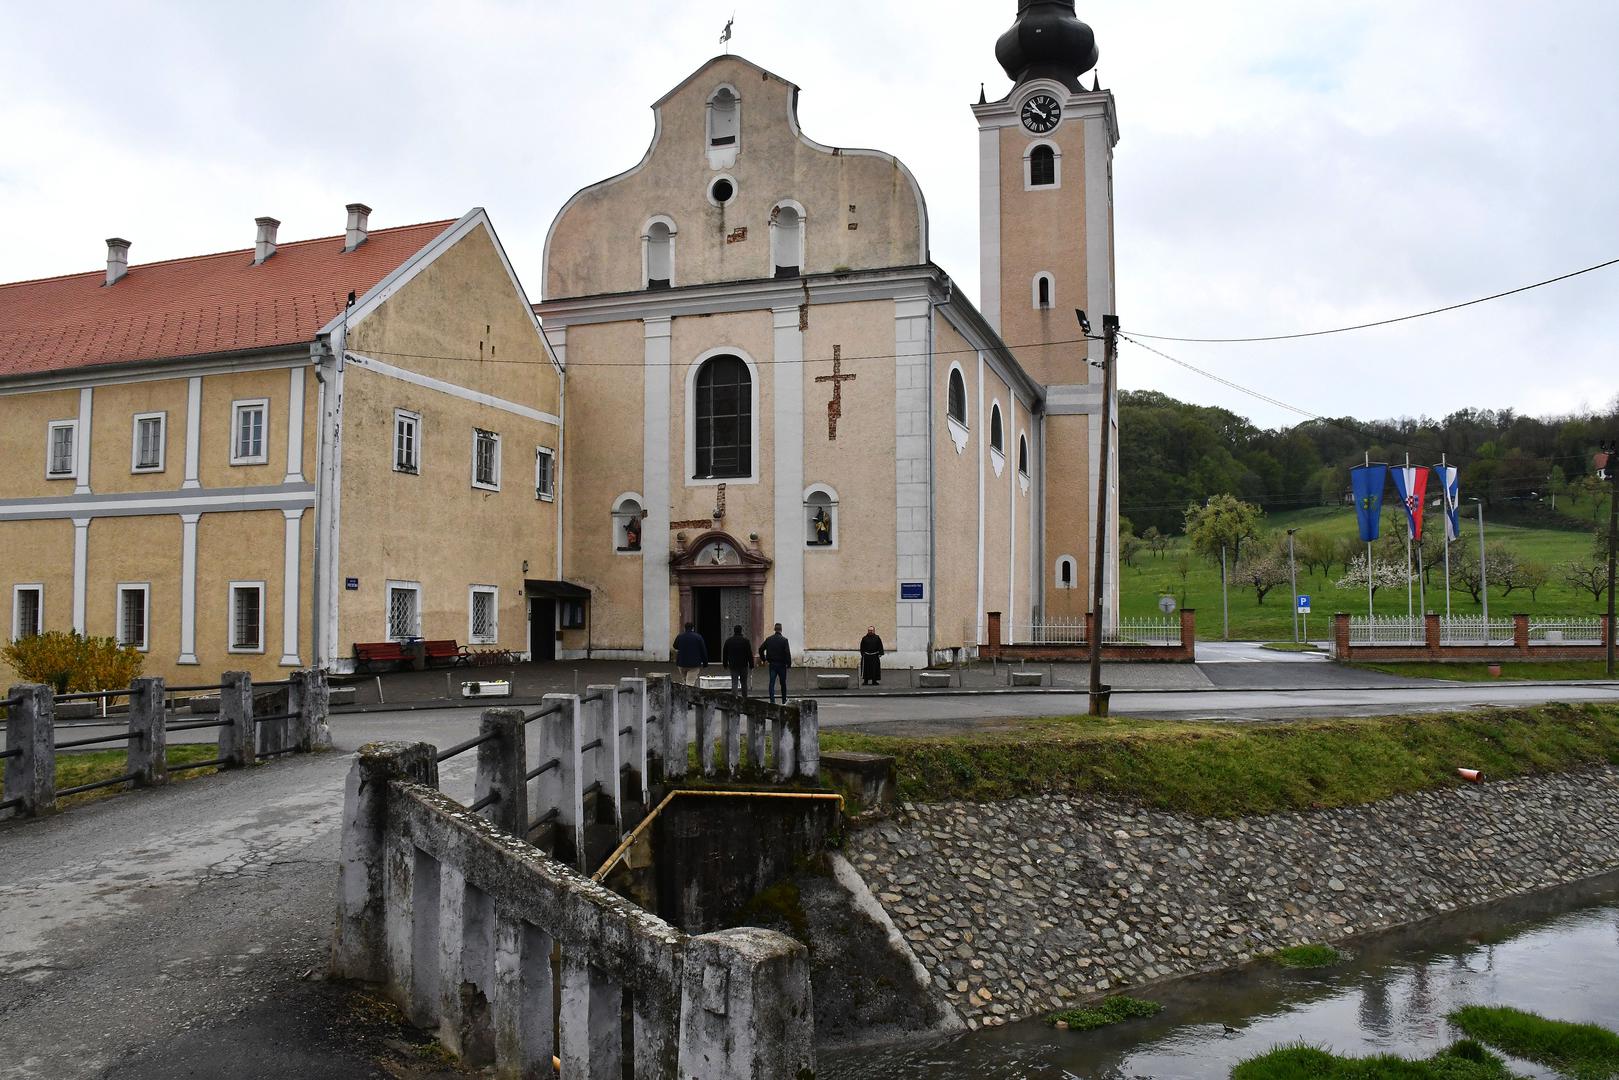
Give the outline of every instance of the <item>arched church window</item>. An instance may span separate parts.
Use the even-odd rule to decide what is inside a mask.
[[[1029,476],[1029,463],[1028,442],[1026,436],[1020,435],[1019,439],[1018,460],[1018,471],[1024,476]]]
[[[1056,181],[1056,160],[1053,148],[1048,145],[1037,145],[1031,150],[1029,158],[1029,178],[1030,186],[1053,186]]]
[[[954,420],[965,427],[967,422],[966,388],[963,375],[959,368],[954,368],[950,371],[948,390],[948,402],[947,409],[949,418]]]
[[[811,547],[836,547],[838,538],[838,499],[835,491],[824,485],[814,485],[806,493],[804,500],[805,544]]]
[[[740,126],[740,105],[738,97],[729,87],[720,87],[709,100],[708,125],[709,147],[727,147],[737,145]]]
[[[648,226],[644,234],[645,252],[646,285],[648,289],[671,288],[673,273],[673,251],[675,230],[667,220],[654,219]]]
[[[722,355],[707,360],[698,372],[694,389],[695,479],[746,477],[752,472],[752,383],[748,367],[738,356]]]
[[[1050,309],[1054,304],[1054,278],[1050,272],[1042,271],[1035,275],[1032,285],[1032,299],[1035,309]]]
[[[997,452],[1004,453],[1003,427],[1000,407],[998,403],[992,405],[990,421],[990,447]]]
[[[640,552],[642,545],[642,534],[644,511],[638,498],[633,495],[623,495],[616,501],[612,512],[615,550],[622,552]]]
[[[1072,555],[1064,555],[1058,558],[1057,567],[1057,588],[1062,589],[1070,589],[1075,588],[1076,580],[1076,561]]]
[[[800,276],[803,259],[804,235],[804,219],[801,211],[792,204],[782,203],[772,210],[770,238],[775,278],[791,278]]]

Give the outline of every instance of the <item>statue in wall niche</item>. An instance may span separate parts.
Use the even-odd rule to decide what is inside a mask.
[[[627,551],[639,551],[641,547],[641,523],[639,517],[632,516],[627,522],[625,528],[625,545]]]
[[[818,507],[812,522],[815,539],[814,544],[822,546],[828,546],[832,543],[830,533],[831,527],[831,519],[824,507]]]

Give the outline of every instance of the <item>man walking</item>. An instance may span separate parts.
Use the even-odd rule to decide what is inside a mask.
[[[701,671],[709,663],[705,639],[695,631],[694,623],[686,623],[684,632],[678,635],[673,642],[673,649],[682,680],[687,685],[694,685]]]
[[[722,663],[730,673],[732,692],[743,697],[748,696],[748,674],[753,662],[753,650],[740,625],[735,625],[733,631],[733,635],[725,641],[722,650]]]
[[[789,642],[782,633],[781,623],[776,623],[772,634],[764,640],[759,649],[759,656],[768,667],[768,700],[775,701],[775,687],[779,681],[781,688],[781,703],[785,704],[787,700],[787,672],[791,665],[791,654]]]

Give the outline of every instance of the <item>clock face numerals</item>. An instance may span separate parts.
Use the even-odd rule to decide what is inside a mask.
[[[1048,133],[1057,126],[1061,116],[1061,106],[1055,98],[1047,94],[1037,94],[1024,103],[1021,112],[1021,120],[1024,126],[1033,133]]]

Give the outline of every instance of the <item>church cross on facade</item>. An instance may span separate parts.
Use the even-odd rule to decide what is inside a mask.
[[[832,397],[828,403],[828,436],[830,441],[835,441],[837,436],[837,424],[841,414],[841,382],[854,380],[857,376],[851,373],[845,374],[841,372],[841,345],[835,345],[833,349],[833,374],[814,377],[817,383],[832,382]]]

